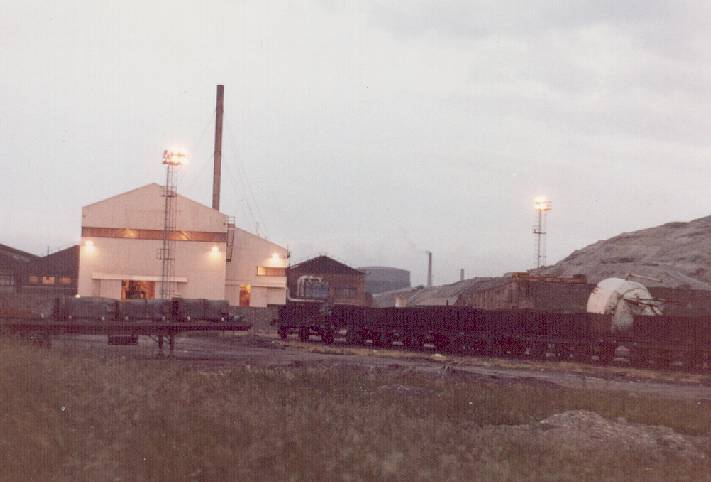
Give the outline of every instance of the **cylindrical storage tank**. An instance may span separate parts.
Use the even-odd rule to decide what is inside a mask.
[[[661,307],[659,302],[655,301],[645,286],[637,282],[618,278],[609,278],[599,282],[592,292],[587,303],[587,313],[612,314],[612,329],[619,331],[626,331],[632,328],[635,315],[643,315],[652,316],[661,314]]]

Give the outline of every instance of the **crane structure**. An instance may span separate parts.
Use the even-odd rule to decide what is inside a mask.
[[[177,212],[177,201],[176,168],[186,162],[187,158],[186,152],[182,150],[164,150],[162,162],[166,167],[166,181],[163,187],[164,207],[164,212],[162,244],[158,254],[161,261],[161,272],[160,299],[171,299],[175,294],[175,262],[174,235]]]

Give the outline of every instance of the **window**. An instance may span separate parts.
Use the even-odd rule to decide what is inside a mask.
[[[72,281],[73,280],[69,277],[60,277],[59,280],[59,284],[64,285],[70,285]]]
[[[345,287],[340,287],[338,288],[334,288],[334,295],[336,298],[347,299],[355,299],[357,292],[355,288]]]
[[[54,285],[55,283],[55,277],[53,276],[43,276],[42,279],[42,284],[45,285]]]
[[[29,284],[38,284],[40,283],[40,279],[38,276],[34,275],[29,275],[28,280]]]
[[[0,274],[0,286],[14,286],[15,284],[15,280],[13,275],[11,274]]]
[[[286,277],[286,268],[280,267],[267,267],[259,266],[257,269],[257,275],[260,276]]]

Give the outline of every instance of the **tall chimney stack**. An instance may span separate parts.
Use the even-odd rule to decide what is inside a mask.
[[[426,287],[431,287],[432,285],[432,253],[431,251],[427,251],[428,258],[428,262],[427,283]]]
[[[221,168],[222,146],[223,115],[224,109],[224,85],[217,85],[216,94],[216,114],[215,129],[214,152],[213,192],[212,193],[212,208],[219,211],[220,207]]]

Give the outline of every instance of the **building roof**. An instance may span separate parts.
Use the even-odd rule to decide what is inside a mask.
[[[37,256],[30,253],[19,250],[6,245],[0,244],[0,268],[11,268],[11,269],[37,258]]]
[[[74,245],[43,257],[38,257],[30,261],[27,266],[28,270],[35,274],[41,274],[64,275],[72,277],[76,277],[78,272],[79,258],[79,245]]]
[[[143,186],[121,193],[100,201],[82,207],[82,227],[101,228],[115,228],[148,229],[155,230],[162,229],[165,223],[164,216],[165,203],[163,187],[156,183],[150,183]],[[220,212],[208,206],[188,198],[178,192],[175,201],[175,230],[214,232],[227,232],[227,216]]]
[[[38,257],[35,255],[0,243],[0,255],[1,255],[13,258],[19,261],[28,261],[32,259]]]
[[[364,273],[334,259],[324,255],[322,255],[302,262],[292,266],[290,269],[312,274],[349,274],[353,275],[364,276]]]

